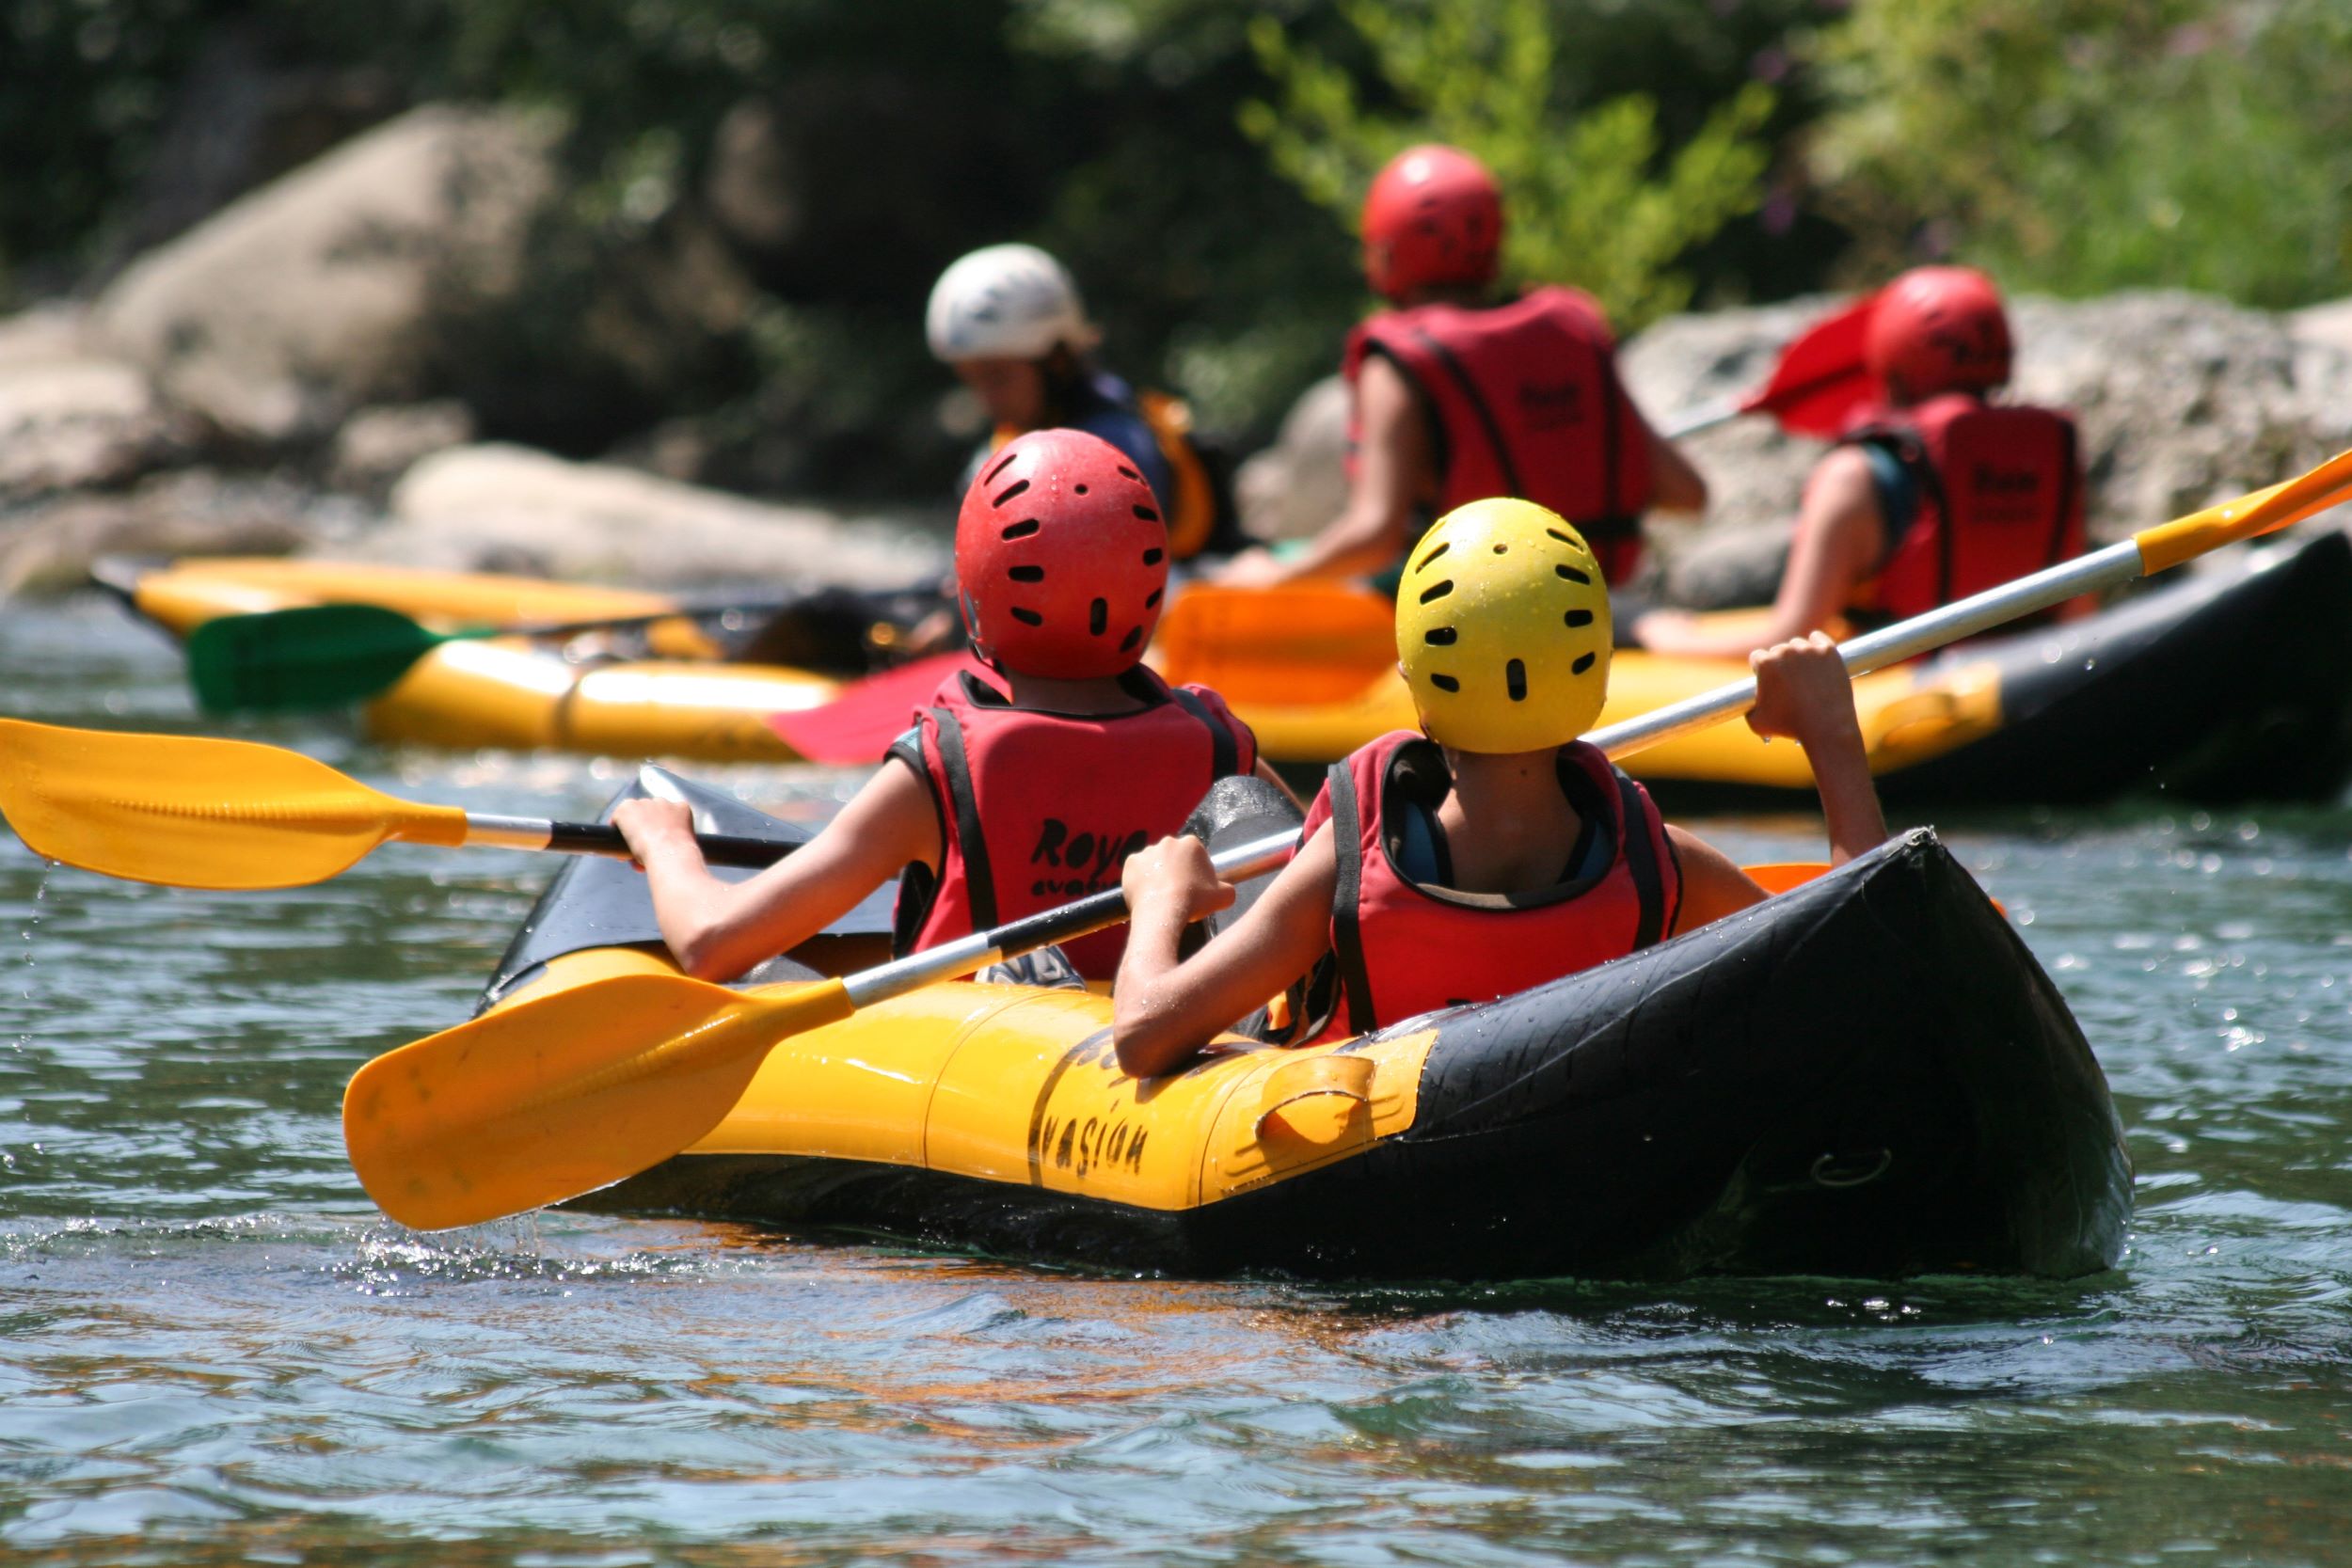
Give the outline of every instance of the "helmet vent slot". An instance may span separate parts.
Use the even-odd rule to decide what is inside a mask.
[[[1138,483],[1142,483],[1140,474],[1133,468],[1125,465],[1117,465],[1117,471],[1125,478]]]
[[[1152,547],[1143,552],[1142,562],[1147,566],[1156,565],[1161,562],[1165,554],[1163,549],[1156,547]]]
[[[1571,667],[1573,673],[1583,674],[1595,664],[1597,656],[1592,653],[1587,653],[1574,661]]]
[[[1589,610],[1576,609],[1565,611],[1564,619],[1565,626],[1572,629],[1590,626],[1595,618]]]
[[[1164,595],[1164,589],[1156,589],[1146,598],[1145,605],[1146,609],[1156,609],[1160,604]]]
[[[1141,520],[1157,522],[1161,520],[1159,514],[1152,508],[1138,504],[1132,507],[1135,515]]]
[[[1043,581],[1046,573],[1042,566],[1033,564],[1013,566],[1008,569],[1008,577],[1015,582],[1033,583]]]
[[[1548,527],[1545,531],[1549,536],[1565,545],[1575,546],[1576,542],[1570,535],[1561,530]]]
[[[1018,459],[1019,453],[1008,453],[988,471],[985,483],[993,483]]]
[[[1143,628],[1139,626],[1132,627],[1120,644],[1120,652],[1132,651],[1138,647],[1142,640]]]
[[[1033,627],[1041,626],[1043,623],[1042,613],[1033,610],[1016,607],[1010,609],[1009,612],[1013,618],[1023,624]]]
[[[1441,581],[1423,591],[1420,595],[1420,602],[1425,605],[1446,596],[1454,591],[1454,583],[1451,578]]]
[[[1505,669],[1507,693],[1512,702],[1520,702],[1525,700],[1528,689],[1524,662],[1518,658],[1512,658],[1507,663]]]
[[[1427,644],[1435,646],[1453,646],[1457,641],[1457,629],[1452,626],[1433,627],[1424,632],[1424,640]]]
[[[1089,631],[1091,635],[1102,636],[1107,627],[1107,600],[1098,597],[1091,601],[1089,612]]]
[[[1591,585],[1592,579],[1589,575],[1580,569],[1564,564],[1557,564],[1554,569],[1557,576],[1564,579],[1587,586]]]
[[[993,498],[991,504],[994,507],[1002,507],[1006,502],[1030,489],[1030,482],[1025,478]]]
[[[1424,556],[1416,566],[1415,570],[1425,570],[1437,560],[1447,552],[1450,547],[1450,542],[1441,542],[1437,547]]]
[[[1041,527],[1040,519],[1028,518],[1010,525],[1001,531],[1000,538],[1008,542],[1036,534]]]
[[[1454,676],[1439,673],[1432,673],[1429,678],[1432,685],[1439,689],[1451,693],[1459,691],[1459,683]]]

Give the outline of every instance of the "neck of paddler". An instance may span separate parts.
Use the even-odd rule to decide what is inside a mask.
[[[1580,830],[1582,821],[1560,787],[1557,749],[1504,753],[1466,752],[1444,748],[1454,787],[1438,813],[1450,836],[1458,840],[1465,832],[1474,833],[1493,852],[1505,857],[1522,849],[1557,847],[1563,856]]]
[[[1014,706],[1063,713],[1107,715],[1137,711],[1145,705],[1120,684],[1120,678],[1058,679],[1035,676],[1002,669]]]

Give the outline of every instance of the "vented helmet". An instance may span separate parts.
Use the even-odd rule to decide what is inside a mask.
[[[1550,749],[1565,744],[1594,725],[1604,705],[1613,643],[1611,608],[1601,567],[1578,531],[1556,514],[1532,501],[1499,497],[1467,503],[1438,519],[1412,549],[1398,592],[1395,625],[1398,657],[1427,735],[1443,745],[1472,752],[1507,753]]]
[[[1367,278],[1375,292],[1392,300],[1418,287],[1440,284],[1485,284],[1496,274],[1503,231],[1502,198],[1493,176],[1478,159],[1447,145],[1425,145],[1409,149],[1391,161],[1375,179],[1364,205],[1361,225]]]
[[[1084,352],[1097,341],[1071,276],[1056,259],[1037,246],[1005,243],[971,252],[951,264],[934,285],[926,312],[927,338],[933,356],[944,361],[986,358],[1038,359],[1062,345]]]
[[[1046,678],[1079,679],[1120,674],[1139,661],[1157,622],[1168,573],[1167,528],[1152,488],[1123,452],[1098,436],[1067,428],[1021,435],[988,458],[961,503],[956,535],[958,596],[975,649],[985,659],[1014,673]]]
[[[1872,373],[1891,390],[1911,402],[1947,391],[1981,389],[2004,384],[2011,373],[2012,344],[2005,309],[1997,288],[1985,274],[1966,267],[1936,266],[1907,271],[1881,291],[1869,318],[1865,347],[1866,361]]]

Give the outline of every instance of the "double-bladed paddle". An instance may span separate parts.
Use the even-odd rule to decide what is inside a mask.
[[[366,701],[384,694],[423,656],[450,642],[498,637],[551,639],[646,626],[671,621],[780,612],[802,601],[805,595],[777,595],[560,623],[533,623],[434,631],[396,610],[372,604],[328,604],[215,617],[198,626],[185,640],[190,681],[200,705],[210,713],[314,711]]]
[[[562,822],[467,812],[460,807],[407,801],[380,792],[301,753],[248,741],[69,728],[0,719],[0,814],[36,854],[116,878],[173,886],[237,890],[295,887],[331,879],[389,840],[451,847],[467,845],[626,857],[630,853],[617,830],[607,824]],[[791,847],[755,838],[698,834],[706,859],[719,865],[760,867],[781,859]]]
[[[1749,414],[1769,413],[1788,432],[1828,439],[1842,435],[1852,416],[1881,391],[1864,361],[1867,325],[1878,296],[1874,293],[1817,321],[1788,344],[1764,385],[1746,394],[1696,405],[1668,423],[1661,434],[1674,440]]]
[[[385,1054],[358,1070],[345,1096],[345,1140],[361,1183],[393,1219],[426,1229],[477,1223],[580,1195],[644,1170],[704,1136],[728,1114],[770,1049],[786,1037],[846,1017],[862,1006],[975,971],[996,958],[1071,938],[1123,919],[1123,900],[1116,889],[850,976],[790,989],[738,991],[678,975],[624,975],[519,1002]],[[2352,498],[2352,451],[2292,481],[2142,531],[2134,538],[1840,645],[1850,673],[1861,674],[2071,599],[2155,573],[2235,541],[2273,531]],[[1750,678],[1588,735],[1586,739],[1619,757],[1744,712],[1756,700]],[[1234,847],[1214,859],[1221,877],[1239,879],[1280,863],[1295,839],[1284,832]]]

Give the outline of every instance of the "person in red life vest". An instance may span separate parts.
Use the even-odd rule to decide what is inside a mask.
[[[1361,220],[1365,272],[1372,288],[1393,305],[1355,329],[1342,365],[1352,393],[1350,496],[1340,516],[1293,558],[1254,549],[1236,557],[1215,578],[1231,586],[1261,586],[1304,578],[1372,577],[1391,570],[1422,521],[1480,498],[1513,497],[1534,500],[1571,519],[1589,537],[1611,582],[1624,582],[1641,559],[1640,517],[1648,507],[1704,511],[1706,482],[1645,420],[1618,379],[1613,337],[1599,305],[1580,291],[1549,285],[1500,304],[1491,295],[1502,245],[1504,214],[1497,182],[1479,161],[1450,146],[1413,147],[1391,161],[1373,182]]]
[[[1459,1002],[1485,1000],[1622,956],[1762,900],[1766,892],[1705,840],[1662,821],[1645,791],[1579,736],[1603,707],[1613,640],[1609,602],[1595,555],[1558,515],[1526,501],[1497,499],[1451,512],[1416,545],[1397,601],[1398,653],[1426,735],[1390,734],[1335,766],[1307,817],[1298,852],[1238,921],[1181,962],[1178,944],[1186,924],[1232,902],[1197,841],[1170,838],[1129,859],[1124,879],[1132,931],[1114,993],[1114,1042],[1121,1066],[1137,1076],[1166,1071],[1332,953],[1343,999],[1325,1037],[1351,1035]],[[1818,780],[1835,861],[1851,858],[1885,836],[1841,658],[1819,635],[1754,655],[1759,694],[1748,721],[1760,734],[1798,738]]]
[[[1873,624],[1907,618],[2069,559],[2084,547],[2084,474],[2074,420],[2056,409],[1989,402],[1987,394],[2010,379],[2013,346],[2003,303],[1992,280],[1970,268],[1929,267],[1903,274],[1882,293],[1867,322],[1866,365],[1883,388],[1881,411],[1848,435],[1808,479],[1783,580],[1770,613],[1759,623],[1716,629],[1682,612],[1659,610],[1636,621],[1633,640],[1655,652],[1733,656],[1825,626],[1837,616]]]
[[[713,878],[691,837],[691,814],[679,803],[646,799],[623,804],[613,818],[647,874],[661,931],[679,967],[697,977],[728,979],[819,931],[892,877],[899,877],[898,945],[904,952],[1061,904],[1117,884],[1125,857],[1180,826],[1217,777],[1251,770],[1279,784],[1256,755],[1253,735],[1206,689],[1169,687],[1138,663],[1159,613],[1168,578],[1168,533],[1155,498],[1137,468],[1115,446],[1086,433],[1055,428],[1016,437],[977,474],[959,512],[955,554],[961,608],[975,649],[1007,683],[1009,697],[977,681],[952,682],[831,825],[794,855],[738,884]],[[1081,977],[1107,980],[1117,969],[1123,928],[1073,942],[1067,957]]]

